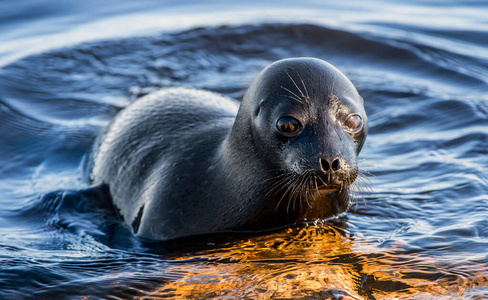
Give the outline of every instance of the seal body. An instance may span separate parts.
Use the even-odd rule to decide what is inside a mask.
[[[261,72],[250,86],[240,105],[237,101],[206,91],[179,88],[164,89],[137,100],[117,115],[101,138],[93,156],[91,179],[94,184],[107,184],[115,206],[124,222],[131,227],[136,235],[149,239],[163,240],[205,233],[239,230],[263,230],[300,222],[331,217],[344,212],[350,205],[349,188],[359,175],[357,159],[367,133],[367,120],[362,99],[350,81],[333,66],[321,60],[312,58],[295,58],[276,62]]]

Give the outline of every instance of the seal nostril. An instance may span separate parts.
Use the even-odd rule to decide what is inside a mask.
[[[338,171],[340,168],[340,163],[338,158],[336,158],[332,163],[331,167],[333,171]]]
[[[320,163],[323,171],[326,172],[330,169],[330,167],[328,161],[324,159],[320,159]]]

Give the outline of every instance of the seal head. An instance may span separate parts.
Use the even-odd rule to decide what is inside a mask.
[[[259,159],[264,169],[269,170],[267,194],[280,209],[286,207],[287,215],[298,220],[310,220],[334,216],[346,210],[350,204],[349,188],[359,175],[357,158],[367,135],[367,119],[362,99],[354,86],[338,69],[324,61],[312,58],[298,58],[279,61],[271,65],[261,72],[250,86],[244,97],[229,139],[256,151],[255,159]],[[248,145],[243,140],[247,138]]]

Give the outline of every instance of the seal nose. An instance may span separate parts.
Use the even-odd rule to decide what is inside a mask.
[[[320,165],[322,169],[325,173],[329,172],[329,170],[333,172],[339,171],[341,167],[340,162],[338,158],[335,158],[330,164],[329,160],[322,158],[320,158]]]

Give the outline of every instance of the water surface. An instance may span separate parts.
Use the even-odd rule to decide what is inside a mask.
[[[482,299],[488,297],[488,50],[488,6],[484,1],[445,2],[398,2],[378,1],[338,4],[309,1],[299,4],[289,1],[206,2],[186,1],[176,5],[170,1],[123,2],[107,0],[96,4],[92,1],[70,2],[51,0],[41,6],[35,1],[0,2],[0,195],[0,298],[14,299],[29,298],[159,298],[176,297],[201,298],[352,299]],[[239,99],[256,74],[274,60],[309,55],[326,60],[338,67],[354,82],[364,99],[371,129],[361,156],[363,166],[374,175],[369,177],[374,191],[355,203],[348,214],[336,220],[298,226],[256,235],[210,236],[171,243],[148,244],[137,239],[117,220],[104,193],[91,191],[83,175],[83,165],[95,138],[121,108],[151,91],[170,86],[199,87]]]

